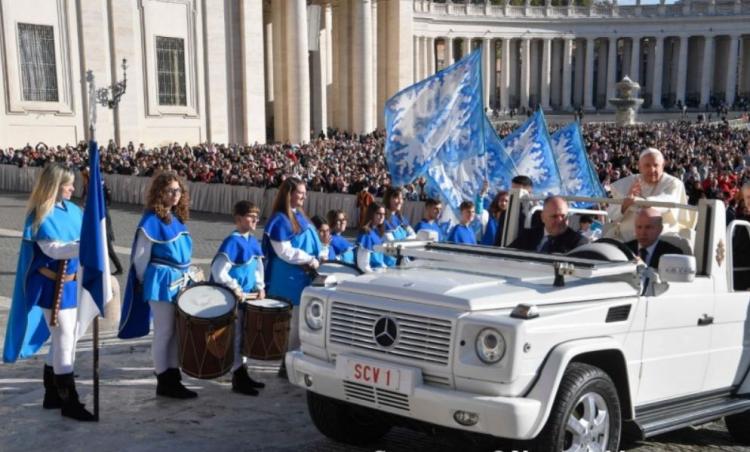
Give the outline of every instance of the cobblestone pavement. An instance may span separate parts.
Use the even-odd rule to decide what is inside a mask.
[[[404,429],[394,429],[383,440],[366,448],[357,448],[334,443],[318,433],[307,415],[303,390],[275,377],[277,362],[254,362],[250,364],[251,374],[269,384],[258,398],[240,397],[230,392],[230,380],[227,376],[214,380],[198,380],[187,378],[187,384],[201,395],[197,400],[180,402],[158,399],[154,396],[155,381],[151,373],[150,338],[127,341],[119,341],[111,330],[105,330],[102,335],[101,354],[102,421],[92,426],[61,419],[56,412],[41,409],[42,388],[41,373],[44,351],[36,357],[12,365],[0,364],[0,418],[4,420],[0,433],[0,451],[41,450],[53,447],[58,451],[99,450],[145,451],[168,448],[183,451],[213,450],[314,451],[448,451],[468,449],[466,441],[446,435],[433,436]],[[12,231],[21,231],[26,194],[0,193],[0,337],[4,337],[9,305],[19,244]],[[750,450],[733,444],[722,422],[663,435],[646,442],[623,445],[624,449],[633,452],[683,451],[731,451]],[[231,227],[228,216],[194,213],[189,226],[195,241],[195,257],[207,262]],[[111,211],[118,244],[124,250],[128,247],[140,215],[140,207],[116,205]],[[78,384],[88,406],[92,405],[91,388],[91,338],[84,338],[78,345],[77,364]],[[120,254],[124,263],[128,256]]]

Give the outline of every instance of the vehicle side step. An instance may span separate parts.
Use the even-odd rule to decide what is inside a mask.
[[[686,427],[706,423],[728,415],[739,413],[750,409],[750,399],[723,395],[683,401],[677,403],[665,404],[661,403],[657,405],[636,410],[636,418],[633,423],[639,432],[632,432],[643,438],[647,438],[667,432]]]

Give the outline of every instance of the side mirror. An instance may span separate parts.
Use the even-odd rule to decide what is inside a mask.
[[[696,271],[696,261],[694,256],[671,254],[661,256],[659,263],[658,272],[663,282],[691,282],[695,279]]]

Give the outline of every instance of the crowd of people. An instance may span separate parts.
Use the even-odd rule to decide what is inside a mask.
[[[150,177],[159,171],[172,170],[187,181],[274,188],[278,187],[290,176],[298,177],[306,183],[310,191],[357,194],[365,189],[378,198],[382,196],[389,181],[384,152],[384,133],[380,131],[365,135],[356,135],[329,129],[326,134],[320,134],[308,144],[264,144],[246,145],[203,144],[193,146],[176,143],[160,147],[147,147],[143,143],[118,146],[112,141],[102,148],[102,168],[105,173]],[[638,155],[643,148],[652,147],[663,150],[666,161],[665,171],[681,180],[686,186],[690,203],[694,204],[702,197],[731,200],[741,185],[750,178],[750,130],[733,128],[725,124],[697,124],[683,121],[644,124],[625,128],[609,124],[585,124],[582,128],[586,145],[604,187],[608,191],[612,182],[637,172]],[[42,166],[52,161],[75,167],[85,166],[87,156],[87,144],[83,142],[77,145],[49,146],[43,143],[16,148],[0,149],[0,163],[21,166]],[[406,201],[426,200],[423,179],[404,187]],[[518,124],[503,123],[496,126],[501,137],[508,135]]]

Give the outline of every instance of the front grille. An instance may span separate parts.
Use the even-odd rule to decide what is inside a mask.
[[[353,399],[384,407],[387,407],[404,411],[409,411],[409,399],[408,395],[395,392],[384,389],[344,380],[343,382],[346,398]]]
[[[330,342],[413,360],[443,365],[447,365],[449,361],[452,326],[450,321],[415,315],[364,307],[338,302],[334,302],[331,309],[330,328]],[[386,315],[394,319],[398,325],[398,335],[394,346],[387,348],[380,347],[375,341],[373,333],[373,328],[376,321]]]

